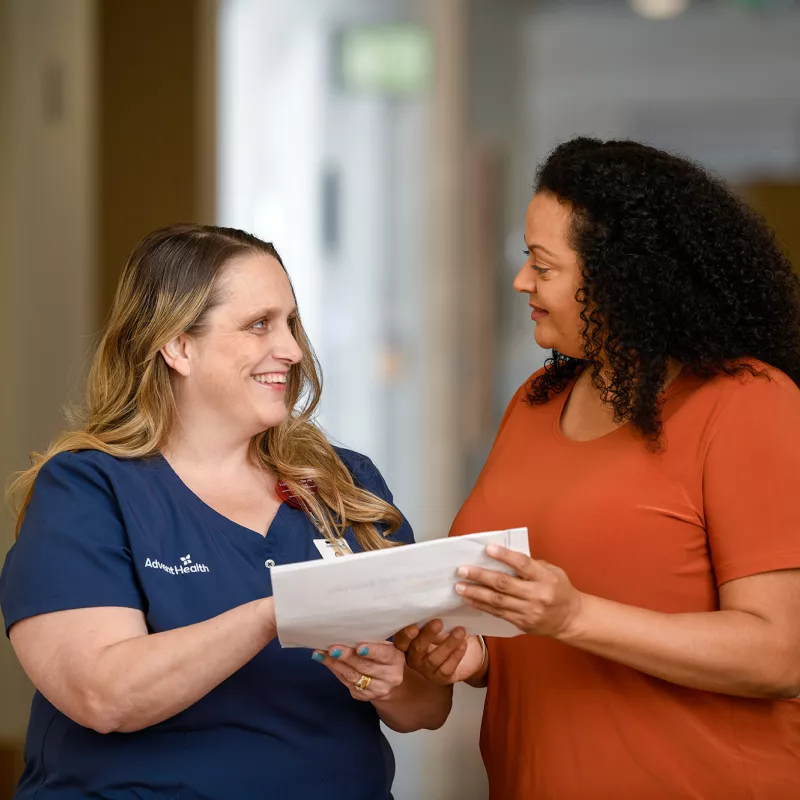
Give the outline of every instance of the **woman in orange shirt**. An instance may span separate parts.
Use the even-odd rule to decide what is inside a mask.
[[[638,143],[576,139],[558,147],[541,167],[525,220],[526,263],[515,279],[515,290],[529,295],[537,343],[553,351],[545,366],[521,387],[508,406],[490,456],[450,535],[527,525],[532,558],[495,548],[489,555],[514,568],[518,577],[465,567],[459,589],[468,604],[516,624],[523,636],[483,641],[457,630],[445,636],[438,621],[399,633],[395,640],[411,666],[434,682],[488,685],[481,739],[493,799],[500,800],[676,800],[775,800],[800,797],[800,545],[800,285],[768,229],[720,183],[695,165]]]

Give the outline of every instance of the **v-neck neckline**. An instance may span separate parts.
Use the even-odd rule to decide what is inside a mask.
[[[250,536],[255,536],[264,541],[268,539],[276,524],[292,510],[285,502],[281,503],[264,533],[239,523],[223,514],[208,504],[187,485],[165,457],[160,453],[155,457],[162,466],[164,471],[173,485],[192,502],[206,512],[209,516],[213,517],[236,530],[241,531]]]

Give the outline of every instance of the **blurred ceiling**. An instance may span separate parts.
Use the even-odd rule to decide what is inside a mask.
[[[668,18],[677,16],[683,13],[701,9],[707,10],[716,8],[721,11],[768,13],[782,12],[800,9],[800,0],[529,0],[537,8],[548,12],[584,10],[593,12],[604,11],[618,12],[624,8],[645,17],[656,18]]]

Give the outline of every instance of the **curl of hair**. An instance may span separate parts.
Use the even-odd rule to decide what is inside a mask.
[[[571,209],[570,244],[578,256],[584,282],[576,297],[581,306],[584,359],[575,359],[554,351],[540,374],[528,385],[528,401],[538,405],[563,390],[580,370],[589,368],[592,382],[614,411],[616,422],[631,421],[652,447],[660,447],[661,422],[659,402],[671,358],[681,363],[684,369],[703,378],[722,373],[759,372],[747,359],[757,359],[779,369],[800,386],[800,280],[765,222],[718,179],[692,162],[639,143],[579,137],[558,146],[538,168],[533,192],[548,192]]]
[[[125,460],[159,456],[171,433],[177,412],[168,369],[160,351],[169,341],[184,332],[203,335],[210,310],[221,302],[220,282],[227,265],[237,257],[266,253],[285,267],[274,246],[238,229],[198,225],[175,225],[152,232],[134,250],[122,274],[112,307],[89,371],[84,423],[61,434],[44,453],[33,453],[30,467],[11,482],[7,498],[17,515],[17,536],[40,469],[50,458],[63,451],[97,450]],[[402,522],[399,512],[383,499],[355,485],[355,480],[313,418],[323,389],[320,367],[298,315],[292,323],[292,332],[302,352],[303,360],[291,367],[287,379],[287,420],[253,438],[251,445],[253,462],[277,474],[302,501],[327,538],[334,541],[350,526],[363,550],[374,550],[392,545],[387,538]],[[313,495],[299,482],[310,477],[317,485],[318,493]]]

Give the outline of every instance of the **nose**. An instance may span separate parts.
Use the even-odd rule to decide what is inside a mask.
[[[274,353],[275,357],[290,364],[294,364],[299,363],[302,359],[303,353],[289,325],[286,325],[284,329],[283,334],[275,346]]]
[[[516,292],[532,294],[536,292],[536,276],[534,271],[526,263],[518,272],[513,282],[513,287]]]

